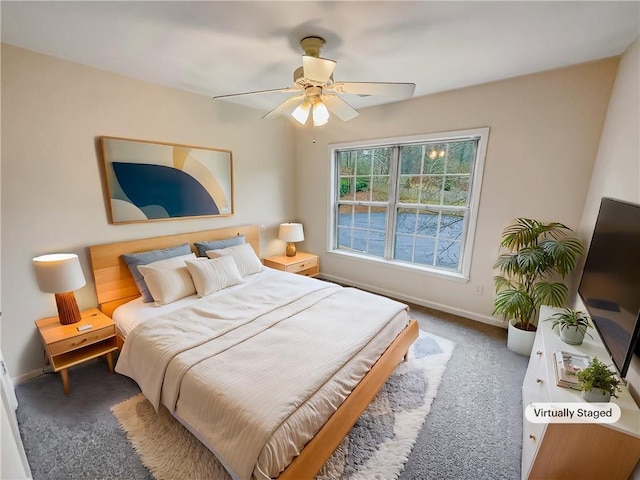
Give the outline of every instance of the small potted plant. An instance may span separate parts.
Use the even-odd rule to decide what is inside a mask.
[[[587,328],[591,326],[587,314],[581,311],[577,311],[570,308],[566,308],[562,311],[551,316],[547,321],[553,321],[552,328],[558,326],[561,340],[567,344],[576,345],[580,345],[583,341],[586,334],[593,339],[592,335],[587,332]]]
[[[617,398],[617,392],[621,391],[619,385],[620,381],[614,372],[610,371],[606,365],[594,357],[587,367],[577,372],[578,387],[582,392],[582,398],[588,402],[609,402],[611,397]]]

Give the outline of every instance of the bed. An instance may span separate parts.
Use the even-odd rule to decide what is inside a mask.
[[[140,293],[121,255],[169,247],[180,244],[243,236],[259,257],[259,226],[243,226],[92,246],[90,252],[98,299],[102,311],[116,319],[123,372],[136,380],[155,408],[161,403],[209,448],[215,453],[234,478],[271,478],[292,479],[313,478],[405,355],[418,334],[417,322],[409,319],[406,308],[382,297],[293,274],[268,269],[245,277],[245,281],[205,297],[185,298],[160,307],[155,317],[154,308],[139,301]],[[335,322],[346,331],[337,340],[323,343],[319,332],[324,328],[337,328],[325,322]],[[277,377],[282,383],[278,388],[257,385],[266,377]],[[176,322],[185,334],[162,337],[165,328],[173,327]],[[217,342],[201,341],[190,335],[201,330]],[[373,333],[360,335],[361,319],[367,317],[367,328]],[[250,418],[248,425],[237,423],[237,417]],[[230,413],[230,402],[242,413]],[[202,317],[216,317],[215,323],[206,321]],[[146,358],[155,358],[148,365],[142,361]],[[266,393],[259,395],[259,388],[267,388]],[[275,360],[288,362],[284,368]],[[314,367],[305,373],[305,365]]]

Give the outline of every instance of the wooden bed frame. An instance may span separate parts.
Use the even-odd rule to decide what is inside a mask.
[[[389,346],[375,364],[331,417],[286,469],[277,477],[282,480],[293,480],[312,479],[332,454],[400,362],[406,357],[409,347],[417,339],[419,330],[417,321],[411,319],[407,326]],[[133,253],[170,247],[189,242],[193,248],[193,242],[218,240],[237,235],[244,235],[259,257],[259,226],[252,225],[149,238],[94,246],[89,247],[98,301],[101,310],[110,317],[117,307],[140,296],[137,288],[128,268],[121,258],[123,253]],[[124,340],[118,333],[119,348]]]

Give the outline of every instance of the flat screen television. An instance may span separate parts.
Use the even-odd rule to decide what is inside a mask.
[[[634,352],[640,357],[640,343],[637,339],[640,335],[640,205],[605,197],[602,199],[579,287],[578,292],[615,365],[621,376],[625,377]]]

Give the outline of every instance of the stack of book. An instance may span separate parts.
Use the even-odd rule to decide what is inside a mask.
[[[577,373],[588,365],[591,361],[591,357],[559,350],[553,353],[554,364],[555,368],[554,369],[557,385],[562,387],[575,388],[578,384]]]

